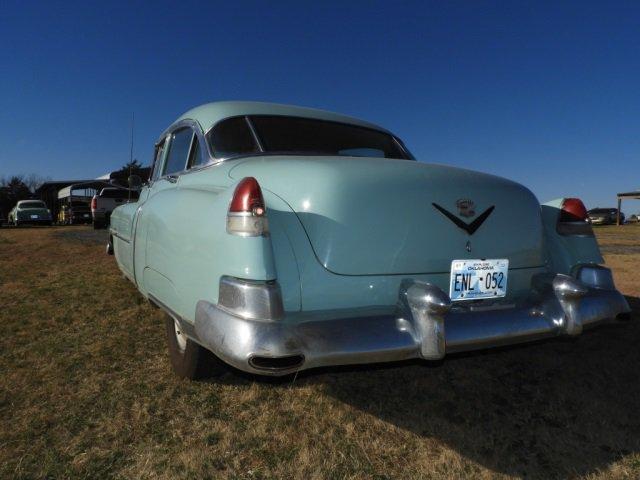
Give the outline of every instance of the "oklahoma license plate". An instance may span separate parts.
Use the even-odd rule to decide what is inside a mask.
[[[40,217],[37,215],[30,215],[30,218],[33,219],[37,219]]]
[[[450,288],[450,297],[452,301],[474,300],[480,299],[504,297],[506,295],[508,271],[508,259],[491,259],[487,260],[454,260],[451,265]]]

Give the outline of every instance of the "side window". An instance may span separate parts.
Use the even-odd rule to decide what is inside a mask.
[[[154,180],[160,176],[160,171],[162,167],[161,163],[163,156],[166,142],[167,141],[163,140],[156,145],[153,166],[153,171],[150,178]]]
[[[192,139],[193,135],[193,131],[189,128],[183,128],[171,134],[170,142],[168,147],[169,149],[162,173],[163,176],[168,175],[185,170]]]
[[[191,168],[199,165],[203,163],[198,136],[194,135],[188,163],[187,168]]]

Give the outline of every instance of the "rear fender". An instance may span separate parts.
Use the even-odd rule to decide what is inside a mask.
[[[298,310],[300,303],[296,262],[286,236],[279,227],[277,210],[281,207],[274,206],[275,199],[265,192],[268,219],[271,225],[271,234],[258,237],[243,237],[230,234],[226,231],[226,218],[230,202],[237,183],[216,187],[210,184],[206,175],[195,174],[181,176],[177,187],[161,191],[149,198],[144,207],[144,227],[147,231],[145,267],[157,274],[155,278],[167,278],[173,285],[176,293],[175,300],[165,299],[152,282],[146,284],[146,274],[144,289],[184,319],[193,323],[196,303],[202,299],[215,304],[218,299],[220,278],[226,276],[256,281],[278,280],[282,286],[286,310]]]
[[[559,198],[541,205],[541,214],[544,228],[547,253],[553,272],[570,275],[575,266],[582,264],[600,264],[605,263],[594,235],[563,235],[557,231],[557,225],[561,210],[561,205],[565,198]]]

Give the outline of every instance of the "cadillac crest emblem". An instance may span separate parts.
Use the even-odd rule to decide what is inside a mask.
[[[459,215],[463,217],[467,217],[467,218],[475,216],[475,206],[473,201],[469,199],[458,199],[456,202],[456,207],[457,205]]]

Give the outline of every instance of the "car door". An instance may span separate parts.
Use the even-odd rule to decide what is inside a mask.
[[[166,154],[161,168],[159,168],[157,176],[150,185],[146,201],[138,213],[134,253],[135,275],[140,288],[169,306],[175,293],[170,278],[171,274],[166,267],[166,259],[170,257],[178,242],[181,232],[177,231],[171,218],[179,214],[180,204],[179,197],[178,178],[186,171],[195,136],[193,129],[188,126],[179,126],[166,137]]]
[[[148,196],[150,187],[157,170],[162,167],[163,162],[166,151],[165,145],[166,141],[163,139],[156,144],[152,169],[149,179],[142,187],[136,200],[121,206],[113,211],[110,220],[110,229],[114,235],[114,247],[116,259],[123,272],[135,283],[137,284],[134,273],[134,242],[137,219],[139,214]]]

